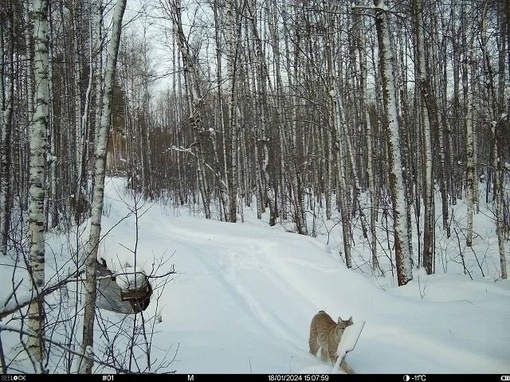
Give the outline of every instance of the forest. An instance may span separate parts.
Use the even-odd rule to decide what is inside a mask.
[[[467,250],[477,243],[474,221],[482,202],[488,205],[498,251],[500,279],[507,279],[510,220],[510,2],[502,0],[273,0],[0,0],[0,254],[26,270],[29,279],[26,296],[4,302],[0,319],[27,307],[26,324],[19,334],[28,334],[26,349],[37,361],[44,359],[44,299],[71,278],[83,275],[84,313],[81,373],[91,373],[94,359],[85,355],[94,342],[98,248],[105,232],[101,231],[105,177],[127,178],[127,186],[138,198],[173,208],[185,208],[196,217],[242,224],[246,205],[270,226],[289,223],[289,231],[315,237],[323,222],[338,218],[342,247],[340,254],[347,268],[353,267],[352,254],[358,244],[353,231],[359,228],[370,251],[369,266],[375,274],[385,274],[390,266],[399,286],[407,285],[417,268],[436,274],[438,237],[456,237]],[[45,281],[46,238],[51,233],[68,233],[84,223],[90,227],[77,250],[83,253],[72,272],[56,284]],[[389,247],[382,254],[378,240],[380,229],[388,236]],[[465,205],[465,216],[452,216],[455,205]],[[4,373],[6,368],[2,350],[0,357]]]

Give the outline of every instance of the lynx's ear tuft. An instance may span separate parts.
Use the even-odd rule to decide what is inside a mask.
[[[348,320],[343,320],[340,316],[338,319],[338,323],[348,323],[352,324],[353,323],[352,319],[352,315]]]

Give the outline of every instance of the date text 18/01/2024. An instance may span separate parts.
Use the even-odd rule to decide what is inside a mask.
[[[266,379],[270,382],[328,382],[330,379],[330,375],[326,374],[269,374]]]

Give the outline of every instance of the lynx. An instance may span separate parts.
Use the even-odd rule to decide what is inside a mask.
[[[338,345],[345,329],[349,326],[353,324],[352,316],[347,320],[343,320],[339,317],[338,322],[335,322],[325,311],[320,310],[313,318],[310,325],[309,348],[310,353],[316,356],[320,347],[321,350],[321,358],[325,361],[329,361],[334,365],[338,358],[337,351]]]

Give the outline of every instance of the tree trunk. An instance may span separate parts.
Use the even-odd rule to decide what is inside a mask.
[[[379,62],[383,100],[383,108],[385,116],[385,126],[388,148],[390,190],[393,204],[395,254],[397,269],[398,286],[406,285],[412,278],[411,254],[409,248],[409,244],[406,200],[405,193],[405,188],[402,171],[402,165],[400,149],[399,123],[398,119],[395,83],[393,71],[394,62],[389,35],[386,4],[384,0],[373,0],[376,8],[376,23],[379,51]]]
[[[337,88],[334,84],[331,92],[333,111],[333,125],[335,126],[336,134],[337,156],[336,161],[338,168],[337,174],[338,184],[337,190],[342,224],[342,233],[345,261],[347,268],[352,268],[352,259],[351,248],[353,240],[352,235],[351,213],[350,209],[349,188],[346,181],[347,175],[347,157],[345,139],[345,134],[344,119],[342,113],[342,108],[340,102],[340,97]]]
[[[235,35],[236,16],[235,13],[234,0],[225,0],[225,22],[227,57],[227,82],[229,86],[228,101],[228,122],[230,137],[228,156],[230,160],[230,166],[228,166],[228,216],[229,222],[236,222],[237,216],[237,194],[238,186],[237,182],[238,160],[237,156],[238,152],[238,131],[236,81],[236,70],[239,44],[238,39],[240,38],[238,33],[236,40]]]
[[[229,210],[228,199],[230,198],[229,173],[230,168],[228,159],[230,154],[227,154],[228,146],[224,110],[224,103],[222,89],[222,52],[221,43],[222,45],[221,33],[222,25],[219,12],[219,0],[213,0],[211,3],[214,21],[214,28],[216,51],[216,75],[217,101],[216,110],[219,128],[221,133],[221,141],[223,148],[223,172],[226,178],[225,185],[227,186],[222,188],[221,194],[221,206],[223,209],[223,219],[228,222],[229,219]],[[219,174],[220,170],[218,165],[217,171]],[[229,114],[227,113],[227,119]]]
[[[90,226],[90,234],[87,249],[85,263],[86,270],[84,320],[82,346],[82,357],[79,367],[79,372],[83,374],[91,374],[94,362],[90,356],[93,352],[93,347],[96,295],[96,262],[101,230],[101,219],[103,207],[104,189],[106,162],[106,151],[111,122],[111,107],[117,58],[120,42],[123,15],[126,5],[126,0],[117,0],[114,11],[113,18],[112,35],[108,46],[107,61],[105,71],[105,86],[102,101],[102,108],[100,124],[95,149],[94,182],[92,212]]]
[[[45,282],[45,217],[44,210],[45,196],[46,157],[47,143],[49,91],[49,56],[48,52],[49,42],[47,17],[48,13],[48,0],[34,0],[33,6],[34,22],[34,76],[36,87],[34,99],[34,110],[33,121],[30,127],[30,179],[29,202],[29,234],[30,240],[29,269],[32,282],[31,288],[33,295],[37,295]],[[28,328],[31,335],[28,340],[27,347],[29,352],[37,361],[41,362],[45,356],[44,335],[44,302],[42,298],[34,300],[29,306],[28,315]]]
[[[464,90],[467,94],[466,105],[465,127],[466,131],[466,192],[467,214],[466,246],[471,247],[473,243],[473,224],[475,208],[475,142],[473,126],[473,120],[474,116],[473,111],[473,92],[471,67],[471,63],[464,66],[465,73]]]
[[[166,10],[171,19],[175,29],[176,37],[183,64],[183,72],[188,104],[189,118],[196,140],[193,144],[196,151],[198,188],[202,198],[205,218],[208,219],[212,218],[210,206],[210,193],[206,175],[206,165],[203,146],[205,141],[204,136],[205,132],[203,126],[203,109],[204,101],[202,94],[198,72],[192,59],[192,54],[183,29],[182,18],[182,8],[180,0],[168,1]]]
[[[259,168],[261,172],[262,193],[263,197],[262,204],[265,208],[267,202],[270,211],[269,222],[270,226],[276,225],[276,211],[275,194],[271,185],[269,174],[269,147],[267,133],[269,129],[269,106],[267,98],[268,94],[269,71],[266,64],[265,58],[263,54],[262,42],[257,28],[256,9],[256,5],[254,1],[248,7],[250,14],[253,37],[254,37],[256,65],[257,68],[256,73],[258,93],[256,97],[260,98],[259,107],[260,128],[257,134],[258,139],[256,145],[261,144],[261,159],[262,163]],[[258,160],[257,156],[254,160]]]
[[[489,100],[489,108],[492,109],[492,121],[491,128],[493,140],[493,190],[495,198],[496,231],[498,239],[498,245],[500,264],[500,275],[502,279],[508,279],[507,268],[506,250],[508,241],[505,232],[505,202],[504,198],[505,194],[504,182],[505,178],[503,168],[505,161],[504,149],[505,145],[504,140],[500,142],[501,131],[505,131],[505,118],[500,117],[505,115],[505,69],[506,41],[504,40],[505,32],[504,9],[502,5],[498,14],[498,25],[500,33],[500,40],[498,48],[498,85],[496,90],[495,75],[490,61],[486,20],[487,16],[487,3],[485,3],[482,27],[482,48],[484,56],[484,62],[485,70],[488,74]],[[507,3],[506,8],[510,8]]]
[[[423,4],[421,0],[414,0],[414,22],[416,42],[416,70],[419,90],[421,98],[420,103],[420,109],[422,116],[422,120],[423,144],[424,148],[423,153],[424,177],[423,198],[425,210],[424,212],[423,251],[423,266],[428,274],[434,273],[434,268],[435,216],[434,189],[433,174],[431,128],[431,122],[438,120],[432,116],[436,109],[433,105],[433,98],[426,71],[425,58],[424,26],[423,19]]]
[[[11,133],[12,129],[11,124],[13,93],[14,76],[12,64],[8,65],[8,62],[14,63],[12,43],[14,38],[13,33],[13,27],[12,22],[9,35],[11,43],[6,48],[4,37],[7,31],[2,22],[0,25],[0,254],[6,255],[8,250],[8,242],[11,219],[11,205],[12,201],[11,186]],[[11,73],[8,72],[8,68],[11,68]],[[9,57],[4,57],[6,52]]]

